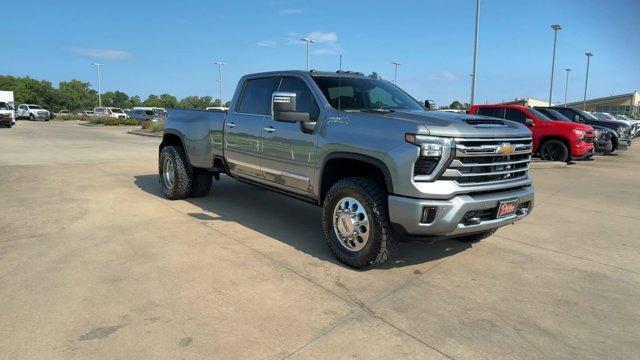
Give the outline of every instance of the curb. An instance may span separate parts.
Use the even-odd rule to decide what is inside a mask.
[[[162,133],[158,133],[158,134],[142,132],[135,130],[129,130],[127,133],[140,136],[153,137],[160,138],[162,137]]]
[[[562,162],[546,161],[538,160],[532,160],[530,164],[530,168],[533,169],[549,169],[566,168],[568,163]]]

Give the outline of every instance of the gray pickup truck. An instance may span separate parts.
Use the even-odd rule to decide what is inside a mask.
[[[280,71],[246,75],[240,79],[228,112],[185,110],[170,110],[159,151],[159,175],[161,188],[168,200],[208,195],[214,177],[217,181],[221,174],[301,199],[321,206],[325,241],[335,256],[349,267],[362,268],[386,261],[398,247],[398,239],[405,237],[433,240],[454,237],[469,241],[487,236],[500,227],[522,219],[533,209],[534,192],[528,172],[531,155],[531,132],[524,126],[514,122],[470,115],[429,111],[416,100],[390,82],[355,72]],[[248,199],[244,206],[250,207],[252,200]]]

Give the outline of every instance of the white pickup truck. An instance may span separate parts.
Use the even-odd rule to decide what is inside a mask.
[[[27,118],[31,120],[40,120],[49,121],[51,115],[49,111],[45,109],[38,105],[32,104],[21,104],[18,108],[16,113],[16,117],[20,119],[21,118]]]

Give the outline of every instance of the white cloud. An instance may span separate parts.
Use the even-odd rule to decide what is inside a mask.
[[[294,8],[290,9],[283,9],[279,11],[279,14],[282,15],[286,15],[299,14],[303,13],[303,9],[297,9]]]
[[[440,77],[441,79],[450,81],[457,80],[458,78],[457,76],[452,73],[448,71],[444,71],[440,73]]]
[[[121,50],[105,49],[95,49],[83,48],[72,46],[67,48],[67,50],[80,55],[95,58],[115,60],[125,60],[131,58],[132,54],[126,51]]]
[[[263,40],[256,42],[256,45],[263,47],[275,47],[276,45],[276,41],[272,40]]]
[[[334,43],[338,41],[338,37],[336,33],[334,32],[328,32],[314,31],[310,33],[306,36],[306,37],[313,40],[318,43]]]
[[[343,48],[336,44],[331,43],[325,46],[321,46],[316,48],[311,51],[313,55],[338,55],[344,52]]]

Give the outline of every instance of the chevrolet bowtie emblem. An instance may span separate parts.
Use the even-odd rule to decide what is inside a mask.
[[[504,143],[497,149],[496,153],[503,155],[506,155],[513,154],[515,150],[515,147],[512,145],[508,143]]]

